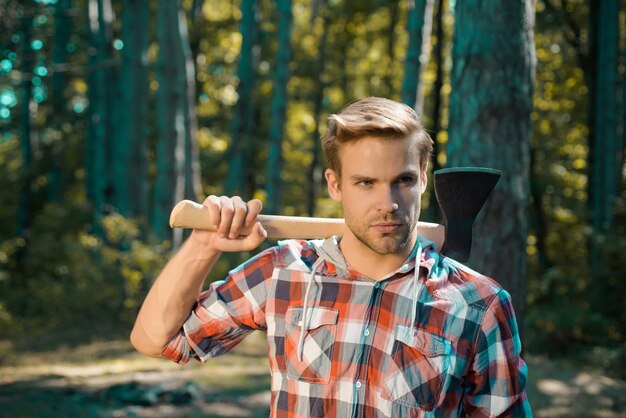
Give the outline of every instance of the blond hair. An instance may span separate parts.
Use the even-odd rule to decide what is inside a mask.
[[[339,153],[341,146],[348,142],[357,140],[366,136],[394,139],[400,139],[412,137],[416,137],[420,161],[420,167],[427,165],[433,149],[433,141],[423,127],[415,111],[409,106],[388,99],[376,97],[369,97],[349,103],[338,113],[330,116],[328,128],[322,139],[323,149],[329,164],[329,168],[333,170],[341,177],[341,163]]]

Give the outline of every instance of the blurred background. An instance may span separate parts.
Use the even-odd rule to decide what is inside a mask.
[[[269,380],[263,334],[250,337],[230,355],[204,365],[179,366],[135,354],[127,341],[134,317],[155,276],[185,235],[168,227],[170,209],[183,197],[201,202],[209,193],[261,198],[266,213],[331,217],[341,216],[340,208],[328,198],[322,174],[326,166],[319,140],[329,115],[358,97],[383,96],[414,106],[436,143],[431,169],[469,165],[499,168],[504,174],[477,222],[470,266],[497,279],[512,294],[530,369],[528,392],[537,417],[618,417],[626,413],[626,185],[624,158],[626,143],[626,0],[451,1],[431,0],[0,0],[0,416],[268,416]],[[422,220],[442,222],[431,181],[423,203]],[[211,281],[218,279],[251,254],[223,256]]]

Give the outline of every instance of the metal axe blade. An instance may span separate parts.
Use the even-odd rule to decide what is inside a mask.
[[[445,255],[463,263],[468,260],[471,250],[473,225],[478,214],[490,195],[502,174],[500,170],[482,167],[457,167],[438,170],[434,172],[434,187],[437,200],[445,218],[445,238],[441,252]]]

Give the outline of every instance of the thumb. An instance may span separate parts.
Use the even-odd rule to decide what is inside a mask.
[[[256,239],[260,240],[259,243],[267,239],[267,232],[260,222],[256,222],[251,231],[251,235]]]
[[[250,248],[255,248],[261,244],[267,237],[267,231],[263,227],[260,222],[256,222],[253,226],[251,230],[249,235],[244,238],[245,243],[245,247]]]

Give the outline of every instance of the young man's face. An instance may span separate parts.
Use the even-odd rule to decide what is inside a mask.
[[[333,170],[327,170],[326,175],[330,195],[333,199],[342,203],[345,221],[354,236],[369,249],[380,255],[392,254],[407,251],[406,245],[412,244],[413,232],[419,217],[420,211],[421,196],[427,184],[426,167],[420,167],[419,156],[415,138],[393,139],[374,137],[365,137],[343,145],[339,152],[341,164],[341,180]]]

